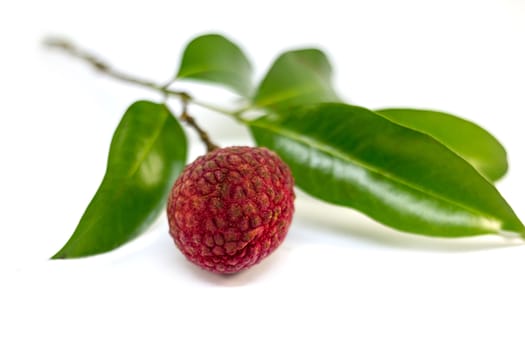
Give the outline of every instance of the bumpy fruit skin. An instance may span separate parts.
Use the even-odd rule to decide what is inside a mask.
[[[199,158],[185,168],[175,183],[169,196],[167,210],[170,232],[177,246],[190,261],[207,270],[219,273],[235,273],[256,264],[276,249],[284,240],[291,222],[294,209],[294,182],[289,168],[275,153],[265,148],[243,147],[231,147],[217,149]]]

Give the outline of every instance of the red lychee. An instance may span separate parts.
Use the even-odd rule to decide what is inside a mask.
[[[174,185],[168,200],[167,211],[170,233],[179,249],[190,261],[207,270],[219,273],[235,273],[256,264],[276,249],[284,240],[291,222],[294,209],[294,181],[289,167],[273,152],[265,148],[255,147],[228,147],[214,150],[199,158],[185,168]]]

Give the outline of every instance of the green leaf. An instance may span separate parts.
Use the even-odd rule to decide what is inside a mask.
[[[131,105],[124,115],[114,134],[111,144],[105,176],[97,192],[82,217],[74,233],[62,249],[52,257],[53,259],[83,257],[110,251],[133,239],[147,228],[165,206],[165,201],[173,183],[184,166],[186,158],[186,139],[182,129],[165,105],[144,101],[140,101]]]
[[[332,67],[326,55],[321,51],[317,49],[301,49],[303,50],[288,51],[280,55],[273,64],[258,88],[253,99],[253,103],[259,107],[267,108],[271,110],[284,110],[292,106],[311,103],[328,102],[340,101],[332,86]]]
[[[354,208],[382,223],[400,230],[433,236],[456,237],[495,232],[500,230],[518,232],[525,236],[525,228],[509,206],[492,184],[475,170],[470,164],[430,136],[394,123],[376,113],[361,107],[332,103],[300,107],[278,116],[263,117],[250,123],[250,127],[257,144],[275,150],[291,168],[298,186],[311,195],[331,203]]]
[[[221,35],[213,34],[208,34],[193,39],[185,48],[179,70],[177,74],[177,78],[191,79],[219,84],[231,89],[243,96],[247,96],[251,93],[252,85],[252,67],[247,57],[238,46]]]
[[[434,111],[414,109],[383,109],[376,112],[397,123],[432,136],[462,157],[475,167],[478,171],[489,179],[495,181],[499,179],[506,173],[508,166],[506,152],[503,146],[499,143],[497,139],[488,132],[474,123],[450,114]]]

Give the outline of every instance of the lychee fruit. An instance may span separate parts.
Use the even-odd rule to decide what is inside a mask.
[[[290,226],[294,210],[294,183],[290,168],[273,152],[263,147],[246,147],[236,146],[216,149],[198,158],[185,168],[175,183],[168,198],[167,212],[170,232],[177,246],[188,259],[202,268],[213,272],[229,274],[243,270],[259,262],[271,253],[282,243]]]

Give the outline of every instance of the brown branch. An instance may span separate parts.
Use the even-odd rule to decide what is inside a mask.
[[[44,41],[44,45],[49,48],[58,49],[66,53],[87,63],[99,72],[121,81],[157,90],[167,96],[172,95],[180,98],[182,105],[182,112],[180,119],[185,122],[196,131],[209,152],[219,147],[212,142],[209,136],[197,123],[193,117],[188,114],[187,110],[187,106],[189,102],[196,104],[215,111],[233,116],[239,119],[235,114],[220,109],[216,107],[207,105],[194,100],[188,93],[181,91],[177,91],[169,89],[169,84],[165,85],[161,85],[154,82],[132,76],[122,72],[114,68],[96,56],[76,46],[72,43],[66,40],[59,38],[49,38]]]
[[[182,102],[183,103],[182,108],[182,112],[180,118],[183,121],[195,130],[201,140],[205,145],[208,153],[220,147],[216,145],[216,144],[212,142],[208,134],[202,129],[191,115],[187,111],[187,101],[183,99]]]
[[[90,53],[78,47],[65,39],[51,37],[44,40],[44,46],[49,48],[58,49],[89,64],[97,71],[104,74],[121,81],[153,89],[158,91],[167,95],[175,95],[190,101],[191,97],[185,92],[171,90],[165,85],[161,85],[154,82],[132,76],[122,72],[112,67],[101,59]]]

